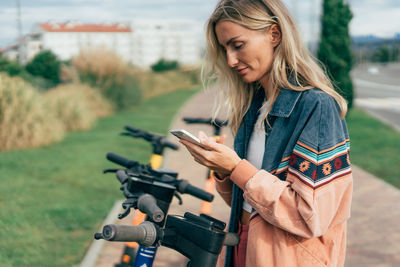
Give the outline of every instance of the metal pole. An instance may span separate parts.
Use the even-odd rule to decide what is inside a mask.
[[[20,0],[16,0],[17,12],[17,26],[18,38],[19,40],[22,36],[22,30],[21,15],[21,11]]]
[[[17,60],[21,65],[22,61],[22,37],[22,30],[21,15],[21,11],[20,0],[16,0],[17,16],[17,32],[18,36],[17,37],[17,41],[18,51]]]

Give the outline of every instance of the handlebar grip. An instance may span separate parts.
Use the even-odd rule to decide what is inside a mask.
[[[211,123],[211,119],[198,118],[194,118],[184,117],[183,119],[186,123],[191,124],[196,123],[209,124]]]
[[[238,244],[239,244],[240,239],[238,235],[239,234],[227,232],[225,235],[225,238],[223,244],[226,246],[234,246]]]
[[[214,119],[214,120],[211,118],[192,118],[186,117],[182,119],[189,124],[209,124],[215,127],[221,127],[229,125],[227,120]]]
[[[102,236],[105,240],[110,241],[132,242],[136,242],[144,246],[150,246],[154,244],[157,238],[157,230],[154,224],[150,222],[145,221],[137,226],[128,225],[124,225],[110,224],[104,226],[102,232]]]
[[[158,206],[156,202],[156,200],[152,195],[148,194],[141,195],[138,199],[137,205],[139,210],[146,214],[150,217],[152,221],[159,223],[160,222],[164,219],[164,213]]]
[[[203,190],[197,187],[191,185],[185,180],[180,180],[180,181],[178,185],[178,191],[181,193],[186,193],[203,200],[208,202],[212,202],[214,198],[214,195]]]
[[[130,160],[126,158],[111,152],[109,152],[108,154],[107,152],[106,158],[112,162],[113,162],[127,168],[131,168],[137,165],[138,163],[138,162]]]
[[[170,148],[174,150],[178,150],[179,148],[178,146],[173,143],[169,142],[170,141],[165,141],[163,145],[164,146]]]
[[[124,170],[119,170],[116,172],[116,176],[118,180],[119,180],[121,184],[124,184],[129,178],[129,177]]]
[[[139,129],[128,125],[127,124],[124,128],[130,132],[135,133],[136,133],[143,131]]]

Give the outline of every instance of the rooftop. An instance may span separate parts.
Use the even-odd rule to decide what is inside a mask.
[[[75,22],[57,23],[50,22],[48,23],[41,23],[38,25],[47,32],[132,32],[130,27],[120,23],[110,24],[84,24],[79,22]]]

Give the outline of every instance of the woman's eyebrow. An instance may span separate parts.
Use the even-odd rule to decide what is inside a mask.
[[[226,42],[226,46],[228,46],[234,41],[238,38],[242,36],[241,35],[237,35],[239,36],[236,36],[230,39]]]

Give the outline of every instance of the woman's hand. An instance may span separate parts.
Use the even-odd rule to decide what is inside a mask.
[[[203,165],[216,172],[221,176],[225,176],[230,175],[232,171],[235,167],[241,160],[234,150],[223,144],[225,140],[225,136],[216,141],[214,138],[209,138],[205,133],[201,132],[199,134],[199,138],[202,144],[208,148],[208,150],[201,147],[190,142],[181,139],[180,142],[185,145],[189,152],[193,157],[195,161]]]

